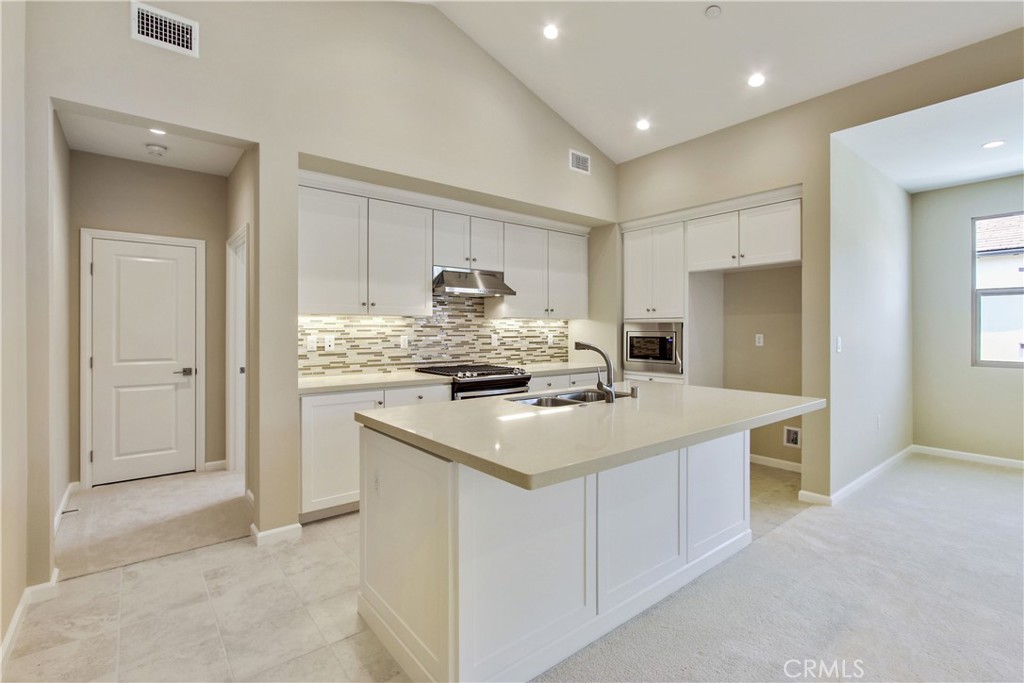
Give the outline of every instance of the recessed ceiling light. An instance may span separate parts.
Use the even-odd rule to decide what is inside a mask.
[[[650,127],[650,122],[646,119],[642,118],[637,121],[636,124],[637,129],[644,131],[648,130]]]
[[[557,27],[553,24],[547,24],[543,30],[543,34],[547,39],[552,40],[556,39],[559,35],[559,31]]]
[[[163,157],[168,150],[168,148],[162,145],[154,144],[150,143],[145,145],[147,152],[150,156],[159,157]]]
[[[166,134],[166,131],[156,128],[149,128],[150,132],[156,135],[161,135],[161,136]]]
[[[748,79],[748,85],[752,87],[758,87],[762,86],[765,82],[765,77],[762,73],[758,72],[751,75]]]
[[[1005,140],[995,140],[986,143],[982,145],[982,148],[987,149],[992,149],[1000,147],[1005,144]]]

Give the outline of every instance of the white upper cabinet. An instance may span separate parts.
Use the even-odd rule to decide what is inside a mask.
[[[366,312],[367,288],[368,200],[362,197],[303,187],[299,187],[298,258],[298,312],[305,314],[357,314]]]
[[[685,298],[684,223],[675,223],[667,225],[628,232],[623,235],[624,281],[624,319],[679,319],[685,317]]]
[[[432,309],[432,211],[424,208],[371,199],[369,203],[369,240],[368,271],[369,313],[376,315],[401,316],[430,316]]]
[[[572,319],[588,317],[588,280],[587,237],[506,223],[504,227],[504,279],[517,295],[486,299],[486,315],[493,318]]]
[[[428,209],[381,201],[325,190],[299,187],[298,288],[298,312],[302,314],[362,314],[423,316],[432,314],[432,212]]]
[[[579,319],[588,317],[588,267],[587,238],[583,236],[557,232],[548,232],[548,306],[547,317],[562,319]]]
[[[504,224],[499,221],[434,210],[434,265],[455,268],[467,268],[477,270],[502,271],[504,266]]]
[[[687,244],[688,270],[692,272],[792,262],[801,260],[801,204],[799,199],[787,201],[689,221],[687,225]]]

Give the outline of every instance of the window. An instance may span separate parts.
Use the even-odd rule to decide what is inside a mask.
[[[1024,215],[1016,213],[1008,215],[979,218],[973,220],[974,252],[973,314],[974,330],[974,365],[1012,367],[1024,367]]]

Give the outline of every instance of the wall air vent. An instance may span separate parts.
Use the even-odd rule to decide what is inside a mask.
[[[591,158],[589,155],[570,149],[569,167],[573,170],[584,173],[589,175],[591,172]]]
[[[198,58],[198,23],[160,9],[137,2],[131,2],[131,37],[139,41]]]

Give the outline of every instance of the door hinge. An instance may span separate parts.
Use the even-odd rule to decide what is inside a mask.
[[[91,261],[90,263],[90,275],[93,275],[94,269],[94,265]]]
[[[92,463],[93,461],[93,451],[91,450],[89,454],[89,462]]]
[[[92,369],[93,367],[93,357],[90,357],[89,360],[89,369]]]

